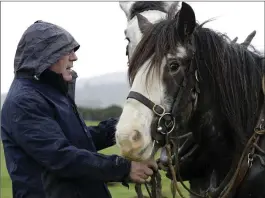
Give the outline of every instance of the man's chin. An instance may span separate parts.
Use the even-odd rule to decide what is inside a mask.
[[[70,74],[66,75],[63,75],[64,80],[67,82],[73,81],[72,80],[73,78],[71,74],[69,75]]]

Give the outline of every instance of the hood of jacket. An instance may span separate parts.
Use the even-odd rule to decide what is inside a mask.
[[[17,48],[14,61],[14,72],[16,73],[20,71],[29,75],[38,77],[41,73],[59,60],[63,56],[71,52],[72,50],[77,51],[80,46],[71,34],[60,26],[50,23],[39,20],[26,29],[19,42]]]

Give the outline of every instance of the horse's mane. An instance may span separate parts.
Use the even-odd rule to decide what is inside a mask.
[[[219,33],[207,28],[198,27],[194,35],[195,47],[200,50],[195,53],[194,63],[198,68],[201,73],[205,72],[207,67],[210,78],[203,80],[208,80],[213,90],[216,94],[215,97],[218,98],[222,112],[226,117],[230,124],[242,141],[246,138],[243,136],[252,134],[259,115],[260,109],[261,97],[263,96],[261,90],[261,81],[263,72],[264,58],[259,54],[251,51],[239,44],[227,42],[226,35]]]
[[[166,12],[165,7],[165,2],[161,1],[138,1],[134,3],[131,9],[131,11],[130,20],[136,16],[136,15],[145,11],[151,10],[155,10],[163,12]]]
[[[259,116],[260,109],[258,109],[262,97],[261,86],[261,79],[264,72],[264,56],[249,50],[239,44],[231,43],[227,36],[207,28],[197,24],[197,26],[193,34],[195,47],[196,50],[193,64],[198,67],[199,72],[203,76],[207,68],[210,78],[205,80],[209,80],[209,84],[211,84],[218,96],[222,112],[239,137],[242,142],[246,134],[251,134]],[[142,65],[149,59],[152,59],[148,68],[148,72],[152,70],[160,73],[160,66],[166,54],[176,52],[177,48],[180,44],[180,38],[177,31],[175,19],[168,18],[155,24],[144,34],[142,39],[138,45],[130,62],[128,73],[130,84],[132,82],[136,74]],[[188,53],[188,57],[191,58],[191,54]]]

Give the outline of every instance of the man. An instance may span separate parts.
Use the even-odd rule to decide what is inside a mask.
[[[1,133],[7,166],[12,181],[13,197],[18,198],[73,198],[78,197],[107,198],[111,197],[105,183],[111,181],[122,182],[129,179],[133,182],[142,183],[153,173],[152,169],[157,169],[157,165],[151,161],[143,163],[129,161],[117,155],[106,156],[96,151],[114,145],[115,119],[111,119],[101,122],[97,127],[87,127],[77,111],[76,105],[68,93],[67,85],[72,79],[72,72],[73,62],[77,60],[76,51],[80,47],[71,34],[57,25],[41,21],[35,21],[24,33],[17,47],[14,64],[15,76],[2,109],[1,124]]]

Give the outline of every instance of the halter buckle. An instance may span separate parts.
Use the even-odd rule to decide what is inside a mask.
[[[253,161],[254,160],[253,157],[252,153],[248,153],[248,158],[247,162],[250,169],[252,167]]]
[[[159,105],[155,104],[152,108],[152,111],[157,115],[161,117],[164,115],[165,115],[165,108]],[[157,108],[161,108],[159,109],[162,110],[162,113],[157,112],[160,110],[157,111]]]

